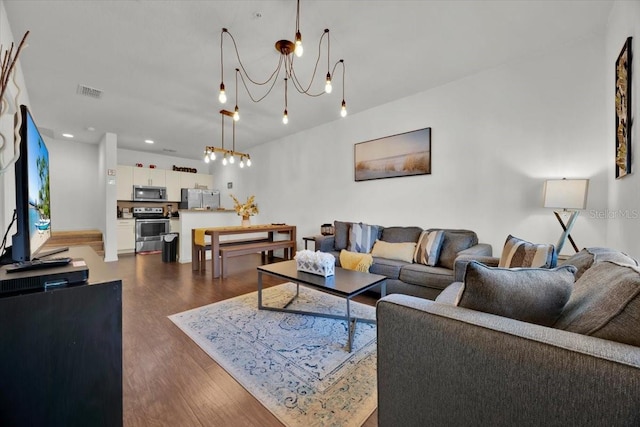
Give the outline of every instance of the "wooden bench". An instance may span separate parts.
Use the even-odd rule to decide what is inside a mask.
[[[292,259],[295,248],[295,242],[292,240],[281,240],[277,241],[271,241],[232,245],[221,246],[219,251],[221,260],[220,269],[220,277],[225,278],[227,271],[227,259],[231,257],[252,254],[252,253],[261,252],[264,258],[264,252],[273,250],[284,249],[286,259]]]
[[[194,244],[196,251],[196,257],[195,261],[198,265],[193,269],[198,271],[206,270],[206,251],[211,251],[211,245],[209,244],[204,246],[200,245]],[[263,238],[255,238],[239,239],[222,241],[220,244],[221,247],[242,245],[254,243],[263,243],[271,241],[265,237]]]

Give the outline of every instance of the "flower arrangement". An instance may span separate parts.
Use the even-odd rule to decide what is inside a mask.
[[[255,196],[251,196],[247,198],[247,200],[244,204],[240,203],[238,199],[234,196],[230,195],[234,202],[234,208],[237,214],[238,215],[244,217],[242,218],[247,218],[254,215],[258,214],[259,212],[257,204],[255,202]]]

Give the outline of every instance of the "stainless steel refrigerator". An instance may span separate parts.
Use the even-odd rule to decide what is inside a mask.
[[[216,209],[220,207],[220,194],[218,190],[183,188],[181,191],[181,200],[179,206],[180,209]]]

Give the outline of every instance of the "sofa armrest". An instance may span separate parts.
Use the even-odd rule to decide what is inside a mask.
[[[638,422],[640,400],[637,393],[629,392],[640,388],[640,348],[527,323],[405,295],[393,294],[381,299],[377,304],[378,388],[378,423],[379,427],[439,425],[632,425]]]
[[[333,251],[334,247],[334,239],[335,241],[334,235],[314,235],[315,251],[328,252]]]
[[[497,267],[499,263],[500,258],[490,256],[472,255],[466,255],[466,254],[457,257],[454,264],[454,277],[456,282],[463,282],[466,269],[467,265],[472,261],[477,261],[490,267]]]

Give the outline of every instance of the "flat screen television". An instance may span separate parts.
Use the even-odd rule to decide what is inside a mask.
[[[21,104],[20,110],[16,115],[16,120],[20,120],[19,136],[20,140],[20,155],[15,164],[16,206],[17,233],[12,236],[12,257],[15,262],[33,260],[51,235],[50,187],[49,172],[49,154],[45,143],[27,107]]]

